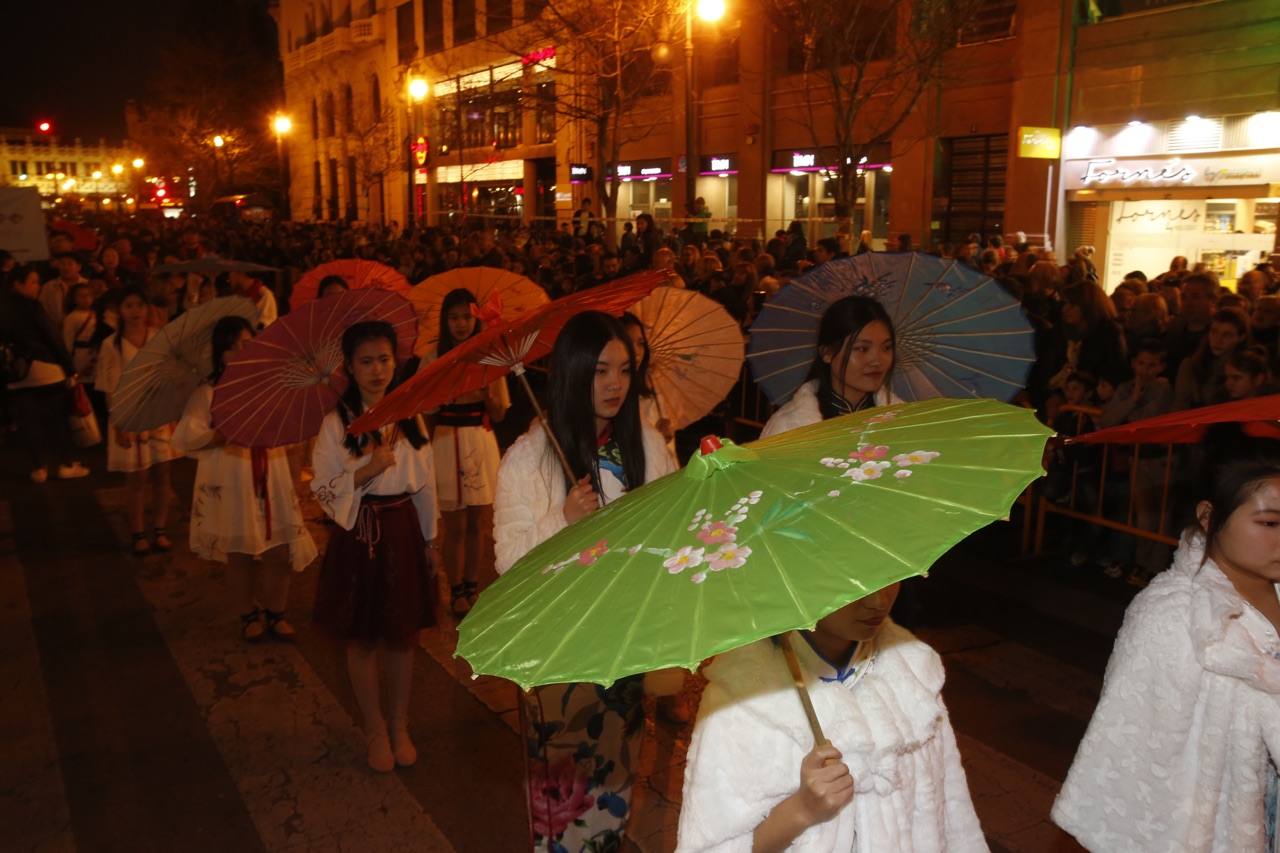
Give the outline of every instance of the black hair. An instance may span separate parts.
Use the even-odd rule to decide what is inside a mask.
[[[6,291],[9,291],[19,284],[25,281],[26,278],[33,273],[39,275],[39,268],[35,263],[27,262],[18,265],[11,269],[7,275],[5,281]]]
[[[317,290],[317,296],[323,296],[327,288],[331,286],[338,286],[344,291],[349,291],[349,286],[346,280],[340,275],[327,275],[320,280]]]
[[[629,311],[622,314],[619,320],[624,329],[638,328],[646,349],[644,355],[635,366],[632,383],[637,385],[640,396],[649,397],[655,396],[649,376],[649,369],[651,361],[651,351],[646,331],[642,322],[636,315]]]
[[[341,343],[347,380],[347,386],[340,398],[337,408],[345,430],[364,410],[363,398],[349,367],[359,346],[370,341],[385,340],[390,344],[393,356],[397,347],[396,333],[392,325],[384,321],[361,321],[347,328],[343,334]],[[347,433],[344,444],[353,457],[359,457],[370,443],[380,445],[384,439],[380,430],[354,436]],[[398,422],[400,434],[407,439],[415,450],[427,443],[427,437],[415,416]],[[398,375],[393,372],[393,379],[387,390],[388,394],[396,387]]]
[[[1200,527],[1205,537],[1205,559],[1209,558],[1216,541],[1230,517],[1268,478],[1280,476],[1280,448],[1275,440],[1248,437],[1238,424],[1223,424],[1211,428],[1206,436],[1207,456],[1200,500],[1210,503],[1209,525]]]
[[[1065,385],[1074,382],[1083,385],[1089,393],[1093,393],[1098,385],[1099,379],[1089,372],[1078,370],[1069,373],[1063,384]],[[1115,385],[1120,384],[1112,381],[1112,378],[1106,377],[1107,381]]]
[[[630,339],[622,323],[606,313],[591,311],[578,314],[566,323],[556,341],[551,354],[547,409],[550,426],[565,453],[575,481],[590,475],[598,494],[601,490],[597,465],[597,439],[593,390],[597,362],[602,351],[611,340],[619,340],[625,347],[631,363],[633,380],[635,375],[635,355]],[[620,410],[613,420],[612,434],[620,449],[628,488],[636,488],[644,483],[646,464],[642,428],[639,413],[639,385],[632,380]]]
[[[446,295],[441,305],[439,320],[439,332],[437,346],[437,355],[443,355],[462,342],[454,339],[449,329],[448,318],[449,313],[456,307],[474,305],[479,303],[473,292],[466,288],[455,288]],[[477,317],[471,336],[477,334],[481,329],[481,323]]]
[[[118,295],[117,307],[122,306],[124,301],[128,298],[135,296],[143,301],[144,305],[150,306],[150,303],[145,292],[141,287],[130,285],[116,291]],[[121,314],[119,322],[120,327],[116,332],[114,344],[118,352],[122,352],[124,335],[124,320]]]
[[[1168,355],[1168,349],[1164,342],[1158,338],[1147,338],[1140,341],[1135,351],[1134,355],[1146,353],[1167,361]]]
[[[1261,376],[1270,376],[1269,356],[1266,348],[1259,346],[1240,346],[1227,358],[1227,363],[1235,369],[1255,378]]]
[[[888,329],[896,351],[896,333],[891,319],[884,307],[877,301],[869,297],[854,295],[835,300],[825,311],[819,325],[815,356],[807,379],[818,381],[818,397],[821,414],[824,420],[846,412],[833,405],[836,395],[831,379],[833,373],[843,376],[852,352],[852,343],[866,326],[874,322],[882,322]],[[869,408],[875,405],[874,395],[869,394],[858,405],[858,409]],[[830,364],[823,359],[823,350],[831,351],[833,355]],[[891,381],[892,366],[883,381],[886,385]]]
[[[209,377],[210,384],[217,384],[226,368],[225,356],[236,344],[244,332],[248,331],[252,337],[255,333],[255,328],[251,321],[239,315],[228,315],[218,320],[211,332],[212,371]]]

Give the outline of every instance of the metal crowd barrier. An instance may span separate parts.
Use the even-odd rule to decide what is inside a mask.
[[[1178,538],[1165,532],[1169,526],[1172,504],[1173,469],[1175,452],[1175,445],[1079,445],[1099,451],[1095,495],[1082,495],[1084,485],[1093,485],[1093,477],[1084,482],[1079,458],[1071,461],[1069,486],[1065,502],[1054,501],[1038,489],[1033,497],[1035,526],[1031,553],[1035,556],[1042,554],[1047,517],[1052,514],[1171,546],[1178,545]],[[1151,530],[1137,524],[1140,462],[1161,460],[1163,464],[1158,499],[1157,529]],[[1128,491],[1122,521],[1106,511],[1108,475],[1115,453],[1130,452],[1128,478]],[[1091,407],[1064,405],[1060,411],[1077,414],[1077,435],[1082,432],[1087,419],[1101,414],[1101,409]],[[1027,532],[1024,526],[1023,551],[1027,550]]]

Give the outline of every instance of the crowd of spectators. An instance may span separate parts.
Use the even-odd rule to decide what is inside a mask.
[[[51,234],[52,260],[33,268],[20,266],[0,252],[0,270],[13,287],[36,274],[38,303],[66,350],[68,371],[91,376],[92,365],[83,363],[113,329],[116,296],[130,287],[142,287],[151,305],[152,322],[158,326],[192,305],[252,284],[243,280],[152,273],[158,264],[210,255],[256,262],[281,270],[265,283],[286,306],[291,282],[308,269],[335,259],[358,258],[389,264],[415,283],[452,268],[475,266],[499,267],[535,280],[554,299],[645,269],[670,269],[678,285],[704,294],[722,305],[747,330],[760,308],[793,278],[823,264],[873,250],[871,234],[841,231],[810,243],[804,225],[798,222],[764,240],[735,238],[698,222],[679,232],[664,233],[649,214],[641,214],[610,242],[588,205],[557,228],[465,226],[411,228],[323,222],[213,222],[92,216]],[[1013,242],[972,234],[966,241],[929,249],[989,275],[1020,302],[1034,330],[1036,358],[1019,401],[1036,409],[1044,421],[1066,435],[1162,413],[1269,393],[1280,366],[1280,275],[1270,263],[1242,272],[1233,291],[1222,287],[1213,272],[1176,256],[1165,270],[1133,270],[1109,295],[1100,282],[1091,247],[1081,247],[1064,260],[1018,236]],[[1139,458],[1140,490],[1149,502],[1156,470]],[[1061,486],[1061,465],[1080,463],[1060,450],[1047,486],[1051,491]],[[1128,557],[1104,556],[1103,568],[1114,575]],[[887,248],[898,251],[912,250],[911,238],[903,234]],[[1149,506],[1142,507],[1143,521],[1157,525]],[[1159,568],[1161,556],[1143,561]]]

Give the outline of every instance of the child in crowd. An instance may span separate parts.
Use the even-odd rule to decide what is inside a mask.
[[[174,448],[197,459],[190,527],[190,548],[198,557],[227,565],[226,574],[239,612],[243,640],[256,641],[268,635],[281,639],[290,639],[296,632],[285,616],[292,571],[301,571],[316,557],[317,549],[304,523],[284,448],[254,449],[229,444],[212,422],[211,409],[215,386],[225,371],[228,362],[255,334],[250,321],[234,315],[221,318],[213,329],[211,341],[213,372],[192,394],[173,437]],[[287,564],[276,557],[283,546],[290,554]]]
[[[170,480],[168,462],[174,457],[171,445],[172,426],[166,425],[140,432],[124,432],[109,417],[107,447],[108,471],[126,473],[127,509],[134,555],[143,556],[153,551],[168,552],[173,546],[166,533],[170,499]],[[121,290],[119,306],[120,330],[102,342],[96,362],[95,385],[109,399],[116,391],[124,371],[157,331],[147,325],[148,306],[143,291],[135,286]],[[152,535],[148,537],[146,526],[147,490],[151,487]]]
[[[1130,361],[1133,378],[1120,384],[1098,418],[1099,427],[1106,428],[1161,415],[1170,411],[1173,395],[1171,384],[1162,375],[1166,368],[1167,351],[1163,343],[1155,338],[1140,342]],[[1136,487],[1132,497],[1135,526],[1146,531],[1160,531],[1164,528],[1161,513],[1161,496],[1166,481],[1167,453],[1164,448],[1139,448],[1137,456],[1129,461],[1139,467],[1133,481]],[[1134,561],[1137,567],[1129,580],[1136,585],[1144,585],[1147,580],[1166,565],[1168,560],[1167,547],[1155,541],[1139,537],[1134,550]],[[1119,577],[1124,567],[1112,563],[1104,568],[1109,577]],[[1126,505],[1124,515],[1114,520],[1126,521],[1129,516]],[[1122,455],[1121,448],[1113,448],[1112,453],[1118,457]]]
[[[436,624],[436,582],[431,551],[436,532],[437,514],[433,457],[421,419],[414,418],[368,434],[348,435],[348,426],[395,387],[397,337],[392,325],[378,320],[353,324],[343,333],[342,348],[347,385],[336,409],[325,417],[314,450],[312,492],[334,524],[317,585],[314,623],[345,643],[348,675],[361,714],[369,767],[379,773],[414,764],[419,756],[408,730],[414,652],[420,629]],[[385,684],[388,701],[384,706],[381,685]]]

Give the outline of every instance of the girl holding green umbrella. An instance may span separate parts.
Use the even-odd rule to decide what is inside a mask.
[[[721,655],[704,671],[708,680],[689,752],[679,830],[679,851],[918,851],[987,849],[970,797],[941,690],[945,672],[936,652],[888,619],[901,584],[894,584],[834,611],[791,641],[805,682],[828,739],[816,745],[779,644],[766,639]],[[875,406],[898,402],[886,386],[894,364],[895,335],[891,320],[879,302],[864,296],[849,296],[832,303],[822,316],[810,378],[766,424],[762,438]],[[875,459],[878,447],[867,447],[868,459]]]
[[[632,382],[636,360],[626,329],[608,314],[588,312],[576,316],[563,327],[551,355],[548,409],[549,428],[563,448],[575,480],[568,482],[546,433],[537,423],[509,449],[499,468],[495,501],[495,548],[497,569],[501,574],[537,545],[630,489],[670,473],[676,468],[660,433],[640,420],[637,384]],[[630,811],[632,742],[642,728],[641,679],[629,677],[606,689],[588,684],[553,685],[521,694],[528,754],[530,807],[535,849],[557,853],[616,848],[622,838]]]

